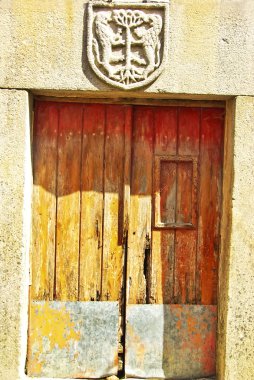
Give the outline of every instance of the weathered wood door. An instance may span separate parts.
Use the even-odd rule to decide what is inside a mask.
[[[92,378],[117,374],[122,360],[122,373],[128,377],[159,378],[185,378],[211,375],[215,373],[216,315],[222,171],[224,110],[219,108],[157,107],[118,105],[61,103],[37,101],[36,105],[33,150],[34,183],[31,264],[30,315],[27,369],[30,376]]]

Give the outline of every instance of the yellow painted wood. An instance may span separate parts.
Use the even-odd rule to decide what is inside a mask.
[[[56,235],[57,239],[56,262],[56,300],[78,300],[79,271],[79,245],[80,223],[80,181],[81,159],[81,134],[82,118],[83,108],[76,104],[65,104],[61,106],[59,118],[58,158],[57,207],[57,228]]]
[[[103,183],[104,151],[105,105],[86,105],[84,109],[83,134],[82,173],[81,172],[82,193],[81,208],[80,253],[80,290],[79,299],[83,301],[96,300],[100,300],[101,292],[102,238],[103,226]]]
[[[127,301],[129,304],[134,303],[146,303],[147,299],[147,290],[150,284],[148,276],[149,268],[145,267],[145,260],[148,265],[150,258],[145,257],[147,247],[150,243],[151,235],[152,191],[152,172],[153,150],[153,110],[150,108],[136,107],[134,113],[133,119],[134,119],[132,139],[132,164],[131,187],[130,212],[130,224],[128,240],[127,285]]]
[[[112,106],[107,106],[106,121],[105,159],[104,186],[104,213],[103,236],[103,266],[102,289],[102,299],[114,301],[120,299],[123,285],[123,196],[124,184],[123,186],[124,174],[124,143],[125,121],[125,106]]]

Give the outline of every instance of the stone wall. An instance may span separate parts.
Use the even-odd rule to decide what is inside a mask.
[[[228,271],[228,309],[226,325],[225,358],[225,379],[230,380],[245,380],[254,378],[254,285],[254,239],[253,235],[254,227],[254,155],[253,151],[254,131],[254,97],[240,97],[236,98],[235,120],[234,151],[234,176],[232,196],[232,225],[230,245],[230,253]]]
[[[254,5],[253,0],[171,0],[169,10],[169,28],[168,32],[169,44],[168,62],[165,70],[159,78],[144,91],[148,93],[173,94],[253,95],[254,91],[254,81],[253,77],[254,67],[254,25],[253,21]],[[88,63],[86,53],[86,36],[87,0],[56,0],[52,1],[28,0],[2,0],[0,4],[0,17],[1,21],[0,40],[5,42],[1,50],[0,71],[0,87],[33,89],[37,90],[100,91],[112,92],[111,87],[105,84],[94,75]],[[144,90],[137,90],[134,96],[142,96]]]
[[[86,54],[86,34],[87,0],[2,0],[0,4],[0,40],[5,42],[1,46],[0,67],[0,114],[0,189],[1,193],[0,232],[0,380],[17,380],[25,378],[24,370],[26,353],[29,236],[30,232],[31,170],[30,131],[29,94],[47,94],[62,96],[132,98],[217,99],[227,99],[227,119],[225,151],[225,162],[222,231],[222,248],[220,270],[220,294],[218,348],[218,380],[248,380],[254,378],[254,293],[253,289],[254,271],[254,243],[253,236],[254,218],[253,195],[254,191],[253,168],[254,157],[253,146],[254,118],[254,2],[250,0],[170,0],[169,21],[169,57],[165,70],[159,78],[147,88],[126,92],[115,90],[98,79],[89,66]]]
[[[0,130],[0,191],[1,195],[0,210],[0,328],[0,380],[16,380],[24,370],[26,347],[28,283],[28,261],[30,226],[31,176],[30,133],[29,108],[29,99],[27,91],[0,90],[0,113],[1,117]]]

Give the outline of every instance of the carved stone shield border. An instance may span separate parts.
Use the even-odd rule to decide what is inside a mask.
[[[160,1],[149,1],[144,3],[135,1],[130,1],[120,0],[116,2],[96,1],[91,1],[88,5],[88,34],[87,53],[89,62],[93,70],[100,79],[113,86],[126,90],[133,89],[148,85],[158,77],[164,68],[167,60],[168,44],[168,27],[169,13],[168,0]]]

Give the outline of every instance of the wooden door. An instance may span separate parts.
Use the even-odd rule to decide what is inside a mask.
[[[29,375],[51,377],[103,377],[120,373],[129,377],[183,377],[212,375],[215,371],[215,344],[219,234],[221,199],[223,128],[224,109],[218,108],[150,107],[140,106],[36,102],[33,150],[34,183],[31,264],[30,317],[27,368]],[[158,348],[153,342],[157,333]],[[181,354],[182,363],[178,366],[179,358]]]
[[[153,107],[134,107],[133,114],[131,188],[129,215],[127,270],[126,354],[125,370],[128,377],[151,378],[193,378],[206,377],[215,374],[215,362],[218,262],[219,258],[223,139],[224,110],[219,108]]]
[[[128,146],[126,137],[129,133],[130,107],[46,102],[36,102],[33,150],[34,186],[33,197],[33,224],[31,258],[31,265],[30,316],[27,370],[30,375],[45,377],[104,377],[108,375],[116,375],[121,367],[121,353],[123,349],[123,337],[122,328],[125,250],[124,239],[124,186],[125,166],[129,165],[129,153],[124,154]]]

